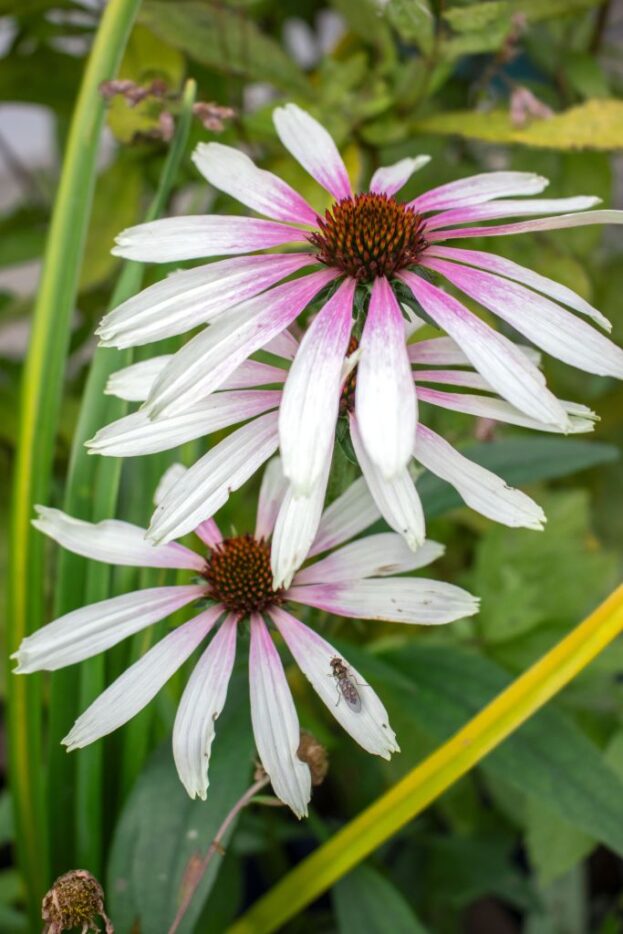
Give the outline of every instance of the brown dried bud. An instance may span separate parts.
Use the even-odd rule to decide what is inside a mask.
[[[328,772],[329,766],[329,762],[328,755],[326,750],[311,733],[305,730],[301,730],[300,735],[300,743],[297,751],[297,755],[299,759],[307,764],[310,770],[311,775],[312,785],[317,786],[322,784]]]
[[[43,934],[58,934],[74,928],[81,928],[82,934],[88,931],[99,932],[100,928],[95,922],[98,916],[104,921],[106,934],[114,934],[114,928],[104,909],[104,892],[98,881],[87,870],[72,870],[59,877],[43,899],[42,906],[42,918],[45,923]]]
[[[105,100],[110,100],[119,93],[125,96],[133,94],[138,86],[132,81],[128,79],[115,79],[101,82],[99,86],[100,93]]]
[[[513,125],[517,127],[525,126],[532,119],[545,119],[553,115],[553,111],[550,107],[540,100],[528,89],[522,86],[514,88],[511,95],[510,110],[510,118]]]
[[[222,132],[224,129],[224,121],[233,118],[236,112],[231,108],[219,105],[213,102],[196,102],[193,106],[193,113],[201,122],[205,128],[215,132]]]

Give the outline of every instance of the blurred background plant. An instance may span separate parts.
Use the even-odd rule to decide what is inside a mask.
[[[70,466],[84,487],[70,486],[77,512],[90,517],[117,496],[117,481],[81,473],[71,452],[95,347],[93,328],[110,302],[121,264],[109,253],[116,232],[140,220],[158,190],[164,212],[238,211],[238,205],[201,182],[188,157],[196,142],[212,138],[244,148],[323,210],[323,193],[281,149],[270,122],[273,103],[292,98],[315,114],[337,139],[352,176],[364,183],[375,168],[411,154],[430,153],[433,161],[408,184],[405,195],[487,169],[527,169],[550,177],[549,197],[597,193],[608,206],[623,206],[623,7],[598,0],[211,0],[143,0],[117,74],[100,88],[107,110],[92,209],[73,313],[49,503],[63,503]],[[589,403],[602,416],[592,440],[542,438],[452,413],[426,410],[425,419],[541,502],[550,518],[544,534],[501,528],[461,508],[448,487],[425,474],[419,482],[432,536],[448,546],[436,573],[469,587],[484,600],[480,617],[431,632],[314,617],[380,691],[404,751],[389,764],[373,761],[338,731],[294,668],[290,673],[302,723],[329,749],[332,769],[314,798],[313,819],[300,824],[282,809],[256,807],[243,812],[223,858],[213,860],[182,929],[216,934],[323,839],[391,785],[564,634],[615,586],[621,570],[623,491],[618,453],[623,437],[623,388],[610,379],[586,376],[548,359],[546,373],[557,395]],[[371,858],[285,927],[288,932],[527,932],[531,934],[614,934],[623,928],[623,646],[616,642],[559,697]],[[55,877],[77,866],[98,875],[117,931],[160,934],[173,918],[185,867],[197,852],[204,853],[227,812],[250,784],[253,757],[243,675],[232,690],[215,749],[208,803],[189,802],[174,773],[167,742],[184,672],[133,722],[93,750],[68,756],[56,745],[97,685],[113,678],[158,635],[146,633],[110,652],[104,668],[58,674],[43,682],[44,755],[29,762],[45,786],[37,822],[46,887],[37,892],[15,863],[12,795],[3,760],[0,802],[0,932],[37,931],[33,909]],[[19,387],[42,256],[74,102],[104,4],[74,0],[1,0],[0,10],[0,254],[0,520],[6,525],[12,465],[19,428]],[[616,232],[595,227],[496,240],[495,251],[564,283],[595,304],[614,322],[614,339],[623,343],[623,246]],[[49,550],[44,581],[47,621],[54,605],[69,609],[90,594],[101,596],[133,588],[140,574],[127,568],[112,574]],[[117,514],[144,525],[157,479],[171,460],[194,458],[195,450],[135,459],[122,465]],[[251,483],[226,506],[229,524],[250,529],[258,483]],[[112,409],[84,415],[80,418],[109,421]],[[179,170],[166,176],[177,140]],[[170,270],[145,269],[146,284]],[[197,83],[193,103],[184,87],[189,77]],[[164,578],[160,572],[139,572],[153,584]]]

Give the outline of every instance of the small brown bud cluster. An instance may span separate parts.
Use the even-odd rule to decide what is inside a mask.
[[[161,79],[156,79],[145,85],[140,85],[129,79],[115,79],[100,83],[100,92],[105,100],[109,101],[119,94],[124,97],[129,106],[134,107],[148,97],[161,98],[167,97],[168,89],[166,82]]]
[[[104,892],[98,881],[87,870],[72,870],[59,877],[44,897],[42,904],[42,918],[45,923],[43,934],[59,934],[80,927],[83,934],[89,931],[98,932],[101,928],[95,923],[98,916],[104,921],[106,934],[114,934],[114,928],[104,909]]]
[[[300,743],[297,751],[297,755],[299,759],[307,764],[310,770],[311,775],[312,785],[317,786],[322,784],[328,772],[329,766],[329,762],[328,755],[326,750],[311,733],[305,730],[300,730]]]
[[[544,119],[553,115],[553,111],[550,107],[540,100],[528,89],[518,85],[511,93],[510,106],[510,118],[514,127],[522,127],[526,125],[533,119]]]
[[[205,128],[214,132],[221,132],[225,129],[225,125],[224,121],[231,119],[235,116],[236,112],[233,108],[221,106],[213,102],[206,102],[198,101],[193,106],[193,113],[200,121]]]

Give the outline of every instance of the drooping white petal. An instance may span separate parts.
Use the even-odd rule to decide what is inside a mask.
[[[419,276],[405,270],[400,276],[432,319],[462,347],[472,364],[495,389],[502,396],[527,415],[545,423],[558,425],[564,430],[568,430],[569,422],[566,413],[554,395],[546,388],[544,376],[511,341],[484,323],[459,302],[439,288],[427,282]]]
[[[434,246],[427,251],[426,256],[451,260],[473,266],[501,275],[530,287],[594,320],[607,330],[611,330],[611,323],[597,309],[575,292],[554,280],[533,271],[501,256],[485,252],[451,247]]]
[[[371,192],[392,196],[404,186],[412,175],[430,161],[431,156],[427,155],[403,158],[392,165],[379,168],[375,172],[371,180],[370,187]]]
[[[424,265],[440,273],[459,288],[487,308],[492,311],[551,355],[582,370],[599,375],[608,375],[623,378],[623,351],[607,338],[588,324],[553,302],[520,284],[487,272],[441,260],[424,260]]]
[[[317,562],[297,572],[294,579],[294,584],[325,583],[399,574],[426,566],[443,554],[445,548],[437,542],[428,540],[414,553],[407,545],[401,536],[393,533],[381,533],[362,538],[343,547]]]
[[[183,412],[153,420],[143,408],[102,428],[86,445],[91,452],[107,456],[128,457],[165,451],[265,412],[278,406],[281,398],[281,392],[268,390],[242,390],[226,392],[217,392]]]
[[[562,427],[530,418],[502,399],[462,393],[451,393],[419,386],[418,391],[420,401],[432,404],[442,408],[529,428],[552,433],[580,433],[593,430],[596,415],[586,407],[562,401],[561,404],[569,416],[569,425]]]
[[[362,440],[368,456],[386,480],[390,480],[403,471],[411,457],[417,419],[416,394],[406,347],[404,320],[390,284],[385,277],[374,279],[369,306],[360,345],[361,353],[357,373],[355,407]]]
[[[310,557],[337,546],[357,535],[381,517],[380,512],[370,493],[365,478],[360,477],[326,509],[321,518],[316,536],[308,553]]]
[[[223,623],[196,665],[188,681],[178,707],[173,730],[173,755],[180,780],[191,798],[206,799],[208,784],[208,770],[212,744],[215,736],[216,722],[224,706],[235,658],[237,627],[237,618],[230,614]]]
[[[494,391],[490,384],[478,373],[472,370],[440,369],[423,370],[418,369],[414,373],[416,384],[427,383],[453,385],[490,392]]]
[[[304,335],[286,381],[279,413],[280,445],[284,473],[298,495],[308,495],[317,482],[332,444],[338,415],[343,362],[347,351],[352,323],[352,306],[356,283],[351,279],[346,279],[318,313]]]
[[[116,597],[72,611],[43,627],[23,640],[17,652],[12,656],[19,664],[14,673],[29,673],[41,670],[56,670],[83,660],[104,651],[127,637],[154,623],[204,595],[206,587],[191,585],[147,589]]]
[[[307,805],[311,796],[311,775],[309,767],[297,757],[297,752],[300,742],[300,731],[298,717],[279,655],[264,623],[258,614],[253,614],[250,621],[251,633],[249,656],[249,668],[251,715],[256,746],[264,769],[270,778],[275,793],[300,818],[307,815]]]
[[[111,252],[115,255],[141,262],[163,263],[217,256],[242,254],[290,243],[305,242],[305,234],[301,230],[276,222],[248,217],[208,215],[196,215],[160,219],[125,229],[116,237],[116,245]]]
[[[195,529],[200,523],[214,515],[227,501],[231,492],[239,488],[276,450],[278,443],[277,414],[272,412],[258,418],[237,430],[209,451],[192,466],[155,511],[148,534],[149,538],[156,542],[169,541]]]
[[[103,318],[97,331],[102,345],[121,348],[142,345],[191,330],[201,324],[209,323],[234,306],[258,295],[284,278],[312,263],[314,259],[311,254],[287,254],[237,257],[174,273],[137,294],[111,311]]]
[[[220,388],[223,383],[244,360],[286,328],[325,285],[336,276],[333,270],[325,270],[279,286],[262,295],[243,303],[200,333],[177,352],[155,383],[145,406],[151,415],[170,415],[182,411],[214,390]]]
[[[402,536],[409,547],[414,551],[423,543],[425,536],[425,520],[421,502],[407,466],[388,481],[368,456],[361,437],[357,419],[351,414],[350,423],[351,438],[359,464],[371,494],[388,525]]]
[[[464,590],[448,583],[418,578],[376,578],[362,580],[291,587],[286,593],[286,598],[342,616],[423,625],[436,625],[448,623],[475,614],[478,610],[479,600]]]
[[[281,141],[285,147],[312,177],[338,200],[351,197],[352,192],[346,168],[335,144],[328,132],[309,114],[293,103],[289,103],[276,109],[273,114],[274,125]]]
[[[564,212],[585,210],[600,203],[601,199],[589,196],[579,196],[569,198],[549,199],[502,200],[445,211],[429,219],[426,226],[427,232],[446,227],[478,221],[509,217],[514,217],[548,213],[557,214]]]
[[[541,530],[546,520],[542,508],[524,493],[507,485],[500,477],[465,457],[433,431],[420,425],[417,430],[414,454],[418,461],[430,471],[453,486],[469,506],[487,517],[510,527],[522,527]]]
[[[112,732],[130,720],[151,701],[162,687],[189,657],[208,633],[222,612],[220,607],[211,607],[201,614],[175,629],[163,638],[110,685],[87,709],[76,721],[70,732],[62,741],[69,751],[83,747]]]
[[[214,186],[254,210],[269,217],[286,222],[316,225],[317,220],[316,213],[300,194],[284,181],[272,173],[258,168],[248,156],[239,150],[216,142],[198,144],[191,158],[201,174]]]
[[[171,488],[183,477],[186,472],[187,468],[180,463],[174,463],[165,470],[159,481],[153,496],[153,505],[158,506],[168,493]]]
[[[496,236],[518,234],[538,231],[578,227],[596,224],[623,224],[623,210],[598,210],[579,213],[566,214],[556,217],[548,217],[513,223],[486,227],[460,228],[450,230],[432,231],[427,238],[430,242],[434,242],[469,237]]]
[[[367,685],[357,670],[344,661],[348,668],[349,674],[361,700],[361,708],[355,711],[345,702],[332,675],[331,660],[340,657],[337,651],[316,633],[284,610],[276,608],[270,611],[271,618],[279,630],[296,662],[330,712],[355,741],[370,753],[389,759],[392,753],[399,751],[395,735],[389,724],[388,714],[372,687]]]
[[[256,521],[255,538],[267,540],[272,534],[278,512],[288,487],[288,483],[283,473],[281,460],[278,456],[269,461],[264,471],[258,501],[257,517]]]
[[[459,207],[478,204],[502,197],[539,194],[549,184],[547,179],[534,173],[505,171],[483,173],[450,182],[424,193],[410,202],[409,206],[421,212]]]
[[[57,509],[36,505],[37,518],[33,522],[33,526],[72,552],[97,561],[120,565],[143,567],[175,568],[202,571],[205,562],[202,557],[189,549],[175,542],[161,546],[155,546],[145,540],[145,529],[121,520],[109,519],[95,524],[72,517]]]

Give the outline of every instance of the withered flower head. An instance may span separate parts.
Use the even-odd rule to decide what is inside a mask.
[[[72,870],[59,877],[43,898],[42,907],[42,918],[45,923],[44,934],[58,934],[74,928],[81,928],[82,934],[88,931],[98,932],[101,928],[95,923],[98,916],[104,921],[106,934],[115,934],[112,923],[106,914],[104,906],[104,892],[98,881],[87,870]]]

